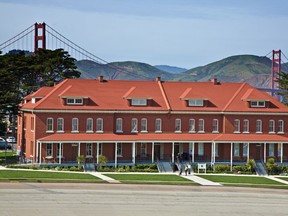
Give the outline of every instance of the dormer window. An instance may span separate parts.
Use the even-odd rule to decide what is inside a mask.
[[[252,101],[251,100],[250,105],[252,108],[261,107],[265,107],[265,101]]]
[[[139,99],[133,98],[135,99],[131,99],[131,105],[134,106],[147,106],[147,99]]]
[[[188,102],[188,106],[192,107],[196,107],[194,106],[199,107],[203,107],[204,105],[204,100],[202,99],[189,99]]]
[[[83,105],[83,98],[67,98],[67,105]]]

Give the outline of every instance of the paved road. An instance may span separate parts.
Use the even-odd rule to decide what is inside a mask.
[[[242,215],[270,215],[287,215],[288,209],[288,195],[287,190],[257,189],[251,188],[218,187],[190,186],[138,185],[116,184],[77,184],[45,183],[0,183],[0,216],[50,216],[55,215],[68,216],[104,215],[111,216],[115,215],[120,216],[151,216],[165,215],[172,216],[187,215],[200,216],[208,215],[219,216],[227,215],[231,216]]]

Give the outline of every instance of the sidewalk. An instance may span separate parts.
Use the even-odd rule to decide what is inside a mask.
[[[283,180],[275,177],[273,176],[264,176],[264,177],[278,182],[288,185],[288,181]]]
[[[186,175],[188,176],[182,175],[182,177],[188,179],[197,183],[203,186],[223,186],[219,183],[210,181],[195,175],[191,174],[192,175]]]
[[[96,172],[87,172],[90,174],[101,179],[110,183],[122,183],[120,181],[116,180],[101,174],[102,173]]]

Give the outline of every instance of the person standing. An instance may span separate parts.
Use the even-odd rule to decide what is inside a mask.
[[[189,163],[187,165],[188,169],[188,173],[190,176],[191,172],[191,164]]]
[[[185,170],[185,174],[187,177],[188,169],[188,165],[186,163]]]

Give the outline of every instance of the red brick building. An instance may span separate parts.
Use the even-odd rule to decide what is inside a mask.
[[[211,163],[226,162],[232,164],[239,162],[245,162],[250,159],[265,161],[270,157],[274,157],[277,162],[281,163],[288,162],[288,108],[271,96],[245,83],[220,83],[215,79],[210,82],[179,82],[161,81],[159,77],[154,81],[139,81],[105,80],[101,77],[97,80],[68,79],[52,87],[44,87],[32,94],[27,96],[21,108],[21,114],[18,120],[18,150],[23,152],[26,157],[37,163],[51,162],[60,164],[76,162],[76,156],[85,155],[86,161],[98,163],[99,155],[105,155],[109,162],[116,166],[122,163],[154,162],[158,160],[166,160],[174,162],[179,153],[192,162],[207,162]]]

